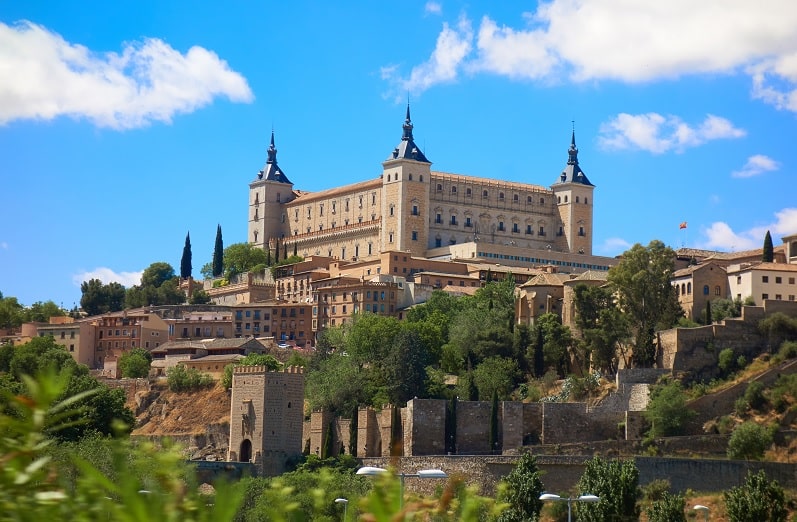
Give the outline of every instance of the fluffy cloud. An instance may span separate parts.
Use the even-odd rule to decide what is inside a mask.
[[[442,13],[442,6],[439,2],[433,1],[428,1],[424,7],[424,12],[427,14],[434,14],[438,15]]]
[[[748,0],[673,0],[666,2],[629,2],[625,0],[552,0],[540,3],[536,11],[524,14],[525,25],[518,27],[501,26],[488,16],[483,17],[475,36],[469,25],[460,23],[455,30],[445,24],[431,59],[413,69],[408,84],[418,92],[444,81],[451,81],[460,72],[485,72],[515,78],[559,81],[566,78],[578,82],[609,79],[626,82],[645,82],[694,74],[748,74],[751,78],[753,96],[779,108],[797,112],[797,12],[791,0],[770,0],[764,8]],[[468,52],[454,56],[447,77],[435,75],[434,58],[452,39]]]
[[[170,122],[174,114],[189,113],[211,103],[216,96],[225,96],[234,102],[250,102],[253,95],[245,79],[211,51],[194,45],[184,55],[159,39],[146,39],[141,42],[126,45],[121,54],[112,53],[98,54],[81,45],[71,43],[44,27],[24,21],[14,27],[0,23],[0,116],[0,125],[19,119],[37,119],[48,120],[61,116],[89,119],[95,126],[123,129],[145,126],[154,121]]]
[[[741,169],[732,173],[732,177],[737,178],[747,178],[757,176],[767,172],[776,171],[779,167],[778,162],[764,155],[755,155],[750,157]]]
[[[665,116],[655,113],[634,115],[622,113],[610,121],[602,124],[600,129],[599,142],[606,149],[638,149],[658,154],[674,150],[680,152],[687,148],[697,146],[711,140],[737,138],[746,135],[745,130],[736,128],[729,120],[709,114],[699,125],[691,126],[674,115]]]
[[[73,275],[72,279],[75,285],[79,286],[85,281],[92,279],[99,279],[104,284],[115,282],[119,283],[127,288],[136,285],[140,284],[143,271],[133,272],[116,272],[109,268],[103,267],[98,267],[93,270],[79,273]]]
[[[761,248],[767,230],[773,237],[773,242],[778,245],[778,236],[788,235],[797,233],[797,208],[785,208],[775,213],[775,219],[771,223],[761,226],[757,226],[744,231],[736,232],[725,222],[715,222],[703,231],[707,239],[701,246],[704,248],[735,251]]]

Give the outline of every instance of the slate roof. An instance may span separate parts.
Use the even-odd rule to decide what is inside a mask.
[[[585,174],[579,166],[577,157],[578,151],[575,140],[575,132],[573,131],[571,139],[571,144],[568,153],[568,160],[565,168],[562,172],[558,181],[553,185],[568,183],[575,183],[590,186],[594,186],[588,179]]]
[[[398,146],[394,149],[390,157],[386,161],[398,159],[407,159],[427,163],[431,163],[425,156],[418,146],[414,142],[412,131],[413,127],[410,116],[410,108],[408,103],[406,114],[406,118],[403,127],[403,132],[402,139]]]
[[[268,181],[274,181],[287,184],[292,184],[277,163],[277,149],[275,148],[274,133],[272,129],[270,145],[267,151],[268,155],[268,158],[263,170],[258,173],[258,179],[264,179]]]

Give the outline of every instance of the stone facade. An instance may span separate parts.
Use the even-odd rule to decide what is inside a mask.
[[[263,366],[243,366],[234,368],[231,404],[228,461],[253,462],[261,475],[272,476],[282,473],[288,460],[302,453],[303,422],[304,376],[301,368],[291,367],[281,371],[269,371]]]
[[[574,133],[571,142],[566,166],[550,188],[532,184],[512,182],[433,171],[431,165],[414,141],[408,107],[401,142],[382,164],[382,172],[379,178],[313,193],[295,189],[277,163],[273,134],[265,167],[249,185],[248,242],[262,248],[272,248],[272,241],[279,240],[283,248],[294,249],[301,257],[326,256],[346,260],[374,259],[384,252],[392,250],[406,252],[419,257],[429,257],[428,250],[470,242],[521,247],[525,250],[552,251],[573,255],[591,256],[593,231],[593,186],[579,168]]]

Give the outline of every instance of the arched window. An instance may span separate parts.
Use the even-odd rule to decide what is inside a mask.
[[[437,184],[436,190],[438,191],[436,192],[442,192],[442,184]]]
[[[421,182],[425,181],[423,179],[423,175],[419,175],[419,181]]]
[[[721,294],[721,288],[718,284],[716,287],[715,285],[714,294],[716,296],[720,296]]]
[[[708,285],[704,285],[703,288],[703,295],[709,295],[709,287]]]
[[[451,192],[452,194],[456,194],[457,193],[457,189],[456,186],[452,186],[451,188]]]
[[[687,283],[687,294],[691,295],[692,287],[691,282]]]
[[[408,180],[411,181],[413,180],[413,178],[412,174],[409,174],[408,176]]]

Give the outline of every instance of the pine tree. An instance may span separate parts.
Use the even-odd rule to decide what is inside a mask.
[[[192,269],[192,256],[190,238],[190,231],[186,237],[182,256],[181,261],[181,271],[180,278],[187,279],[191,277]]]
[[[287,246],[284,241],[283,244],[283,260],[287,260],[288,256],[288,250]]]
[[[772,240],[769,229],[765,237],[763,247],[762,262],[774,262],[774,253]]]
[[[212,273],[213,277],[220,277],[223,272],[223,246],[222,233],[220,225],[217,225],[217,230],[214,249],[212,267]]]

